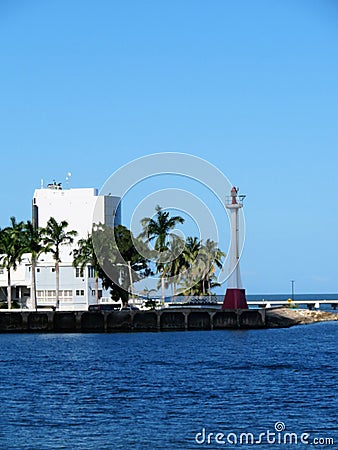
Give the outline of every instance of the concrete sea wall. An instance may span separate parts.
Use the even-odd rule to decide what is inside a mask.
[[[0,333],[35,332],[57,332],[61,333],[108,332],[169,331],[200,330],[235,329],[262,328],[266,327],[266,314],[265,309],[249,310],[217,310],[188,308],[186,309],[167,309],[156,311],[124,311],[102,312],[48,312],[0,312]]]

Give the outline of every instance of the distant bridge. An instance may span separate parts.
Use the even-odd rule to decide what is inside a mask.
[[[256,306],[263,307],[267,308],[277,306],[290,306],[290,307],[298,305],[307,305],[308,309],[320,309],[321,306],[326,305],[330,305],[335,311],[338,307],[338,300],[296,300],[292,301],[288,300],[248,300],[247,302],[249,306]]]
[[[293,300],[289,299],[285,300],[267,300],[263,299],[259,300],[247,300],[248,306],[264,308],[268,308],[282,306],[296,307],[302,305],[306,305],[308,309],[319,309],[323,306],[326,305],[330,306],[334,310],[338,309],[338,299],[334,300],[322,300],[314,299],[308,300],[304,299],[300,300]],[[221,302],[218,297],[218,301],[211,304],[204,300],[197,300],[194,304],[195,306],[199,305],[202,307],[212,306],[215,308],[220,307],[223,303],[223,299]],[[177,300],[174,302],[169,302],[165,305],[172,307],[178,306],[185,307],[189,307],[189,301],[182,301],[178,302]],[[192,300],[189,297],[188,300]]]

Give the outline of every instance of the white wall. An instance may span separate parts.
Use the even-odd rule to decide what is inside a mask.
[[[117,197],[109,196],[98,196],[95,188],[83,188],[63,190],[45,188],[35,190],[33,200],[33,205],[36,205],[38,210],[38,226],[45,227],[50,217],[54,217],[58,223],[65,219],[68,223],[68,230],[76,230],[78,234],[72,246],[68,247],[63,247],[60,259],[64,262],[73,260],[71,253],[72,249],[76,247],[76,243],[79,239],[87,237],[87,234],[91,232],[94,220],[95,223],[101,222],[112,226],[115,213],[119,200]],[[117,223],[119,223],[121,219],[120,211],[118,210],[116,215]],[[46,260],[50,260],[47,255]]]

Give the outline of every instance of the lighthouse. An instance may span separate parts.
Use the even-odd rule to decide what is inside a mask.
[[[240,272],[239,259],[239,226],[238,215],[239,211],[243,206],[244,195],[238,196],[238,188],[232,187],[229,197],[226,197],[225,206],[229,212],[231,233],[231,239],[229,255],[230,269],[230,275],[228,279],[228,285],[224,299],[222,309],[248,309],[245,293],[245,288],[243,290]]]

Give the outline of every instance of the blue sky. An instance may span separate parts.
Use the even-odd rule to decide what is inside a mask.
[[[30,215],[30,203],[34,189],[40,186],[40,179],[63,181],[68,171],[72,172],[71,187],[101,187],[112,172],[135,158],[156,152],[176,151],[189,153],[210,161],[247,195],[245,210],[247,231],[242,263],[242,277],[248,293],[289,292],[291,279],[296,280],[296,292],[338,292],[337,246],[338,94],[338,3],[332,0],[302,0],[144,1],[72,0],[22,2],[18,0],[0,2],[0,99],[1,199],[0,226],[6,226],[11,215],[26,220]]]

